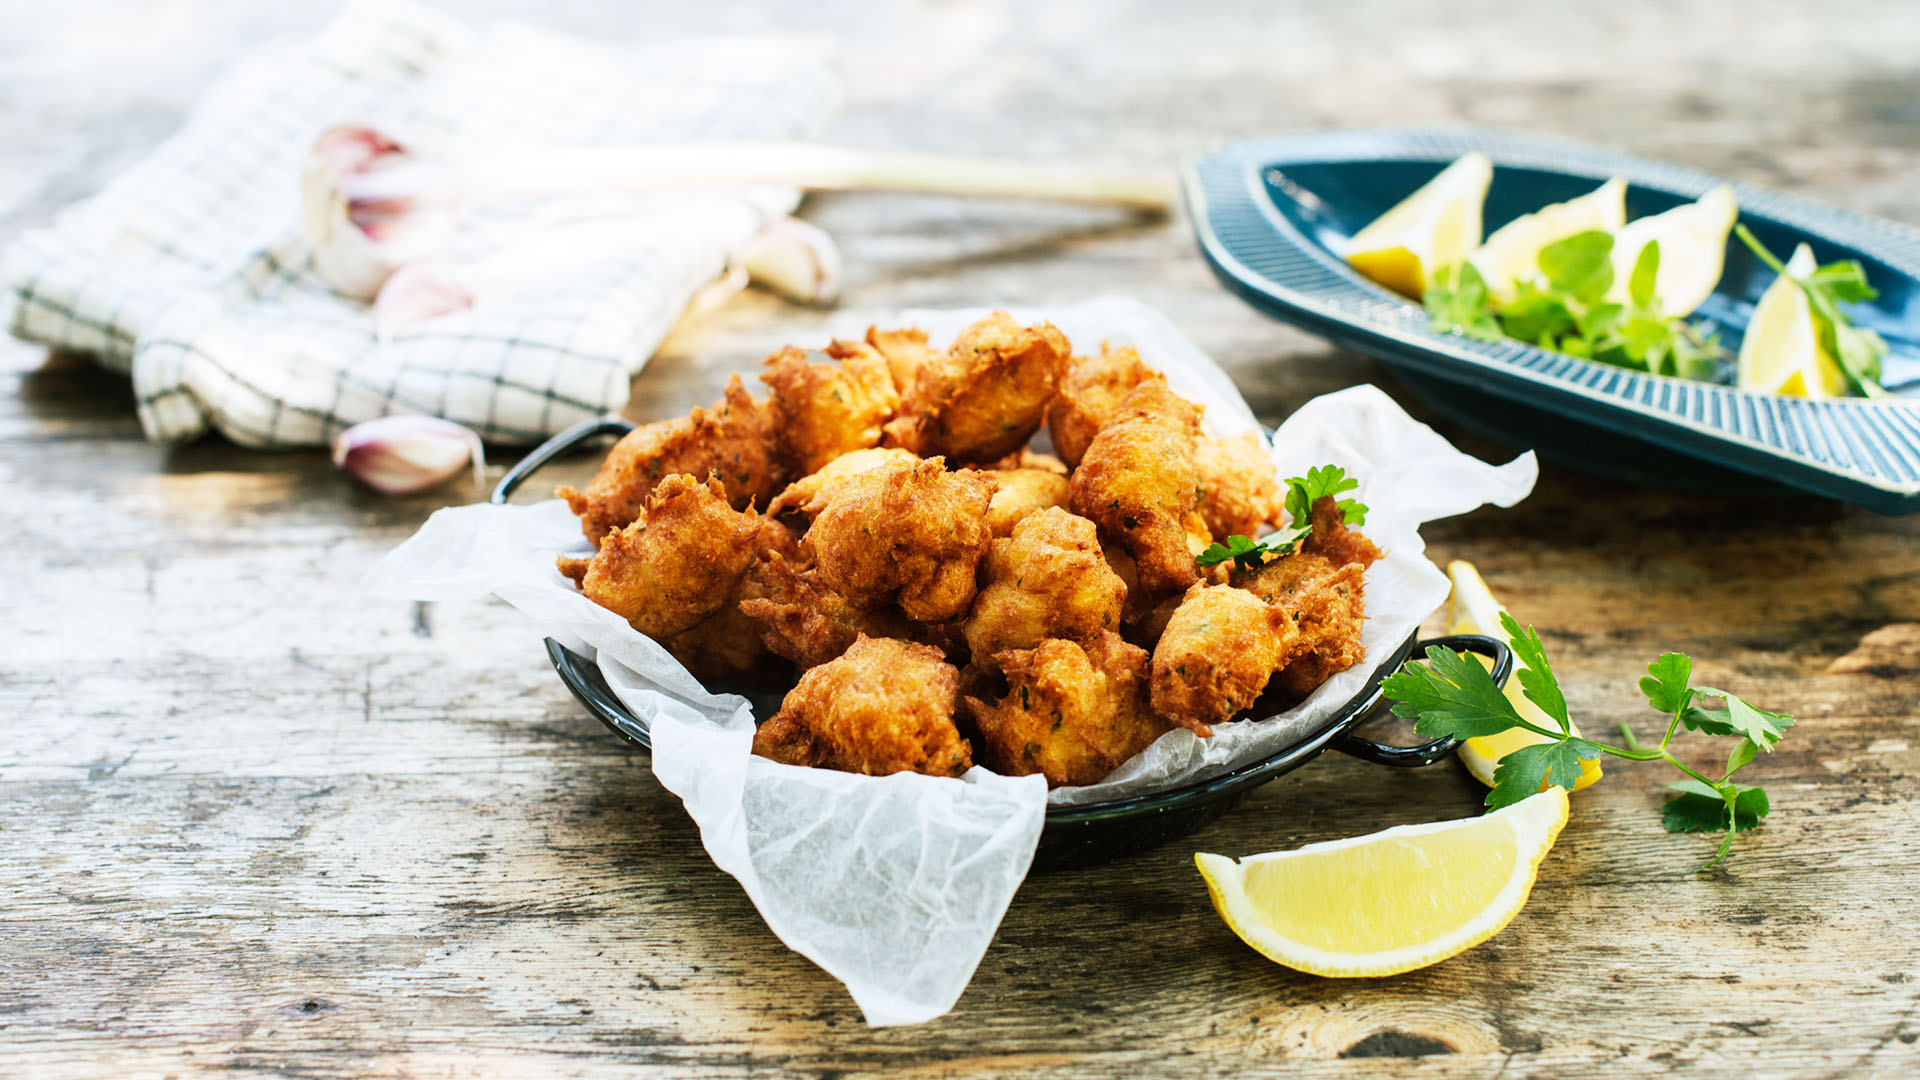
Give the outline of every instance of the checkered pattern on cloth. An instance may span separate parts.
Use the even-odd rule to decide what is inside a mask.
[[[509,23],[472,30],[418,7],[354,4],[313,41],[265,47],[224,78],[172,138],[100,194],[63,212],[51,228],[25,233],[7,252],[0,271],[11,290],[10,328],[17,337],[96,355],[107,366],[132,374],[143,429],[154,441],[181,442],[215,428],[238,443],[260,447],[317,446],[351,423],[399,411],[444,416],[499,442],[525,443],[625,405],[631,381],[696,293],[769,216],[790,211],[799,197],[792,189],[718,190],[515,200],[467,210],[449,257],[455,264],[536,267],[510,288],[481,292],[472,310],[413,323],[380,341],[366,305],[334,295],[316,275],[298,229],[300,164],[316,135],[339,122],[370,123],[423,152],[472,153],[499,146],[805,137],[829,115],[838,91],[825,56],[791,39],[697,39],[620,48]]]

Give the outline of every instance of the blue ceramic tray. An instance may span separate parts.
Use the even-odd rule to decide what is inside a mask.
[[[1492,343],[1431,331],[1419,306],[1358,276],[1337,253],[1343,241],[1468,150],[1482,150],[1496,165],[1484,212],[1487,232],[1524,213],[1584,193],[1612,175],[1626,177],[1629,219],[1693,200],[1723,180],[1704,172],[1567,143],[1499,133],[1388,130],[1326,133],[1234,143],[1188,167],[1183,176],[1188,209],[1205,257],[1228,287],[1264,312],[1387,363],[1410,389],[1465,426],[1501,441],[1538,448],[1549,459],[1629,480],[1731,493],[1801,490],[1891,513],[1920,511],[1920,230],[1735,183],[1742,222],[1782,258],[1806,241],[1820,261],[1859,258],[1880,297],[1851,311],[1856,322],[1879,332],[1891,346],[1884,383],[1900,397],[1892,400],[1805,400],[1633,372],[1513,342]],[[1723,343],[1736,351],[1756,299],[1774,277],[1738,240],[1730,240],[1721,284],[1696,315],[1716,325]]]

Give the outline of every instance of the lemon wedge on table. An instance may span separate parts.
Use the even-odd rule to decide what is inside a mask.
[[[1430,966],[1490,938],[1508,924],[1526,902],[1541,862],[1569,816],[1565,790],[1556,787],[1477,818],[1392,828],[1366,836],[1251,856],[1238,860],[1201,852],[1194,857],[1219,913],[1236,935],[1273,961],[1301,971],[1332,977],[1384,976]]]
[[[1482,208],[1492,175],[1491,161],[1483,154],[1473,151],[1456,160],[1423,186],[1354,235],[1347,248],[1346,259],[1355,270],[1379,284],[1418,301],[1424,295],[1425,288],[1439,268],[1458,263],[1481,242]]]
[[[1725,248],[1737,218],[1738,206],[1731,187],[1722,183],[1697,200],[1654,215],[1637,219],[1617,230],[1611,254],[1613,281],[1607,299],[1624,304],[1629,298],[1630,280],[1637,261],[1648,242],[1659,241],[1659,258],[1653,291],[1665,316],[1677,318],[1691,314],[1712,293],[1723,273]]]
[[[1498,602],[1473,564],[1457,559],[1448,565],[1452,594],[1447,631],[1451,634],[1478,633],[1506,640],[1499,616],[1507,610]],[[1507,754],[1524,747],[1548,741],[1545,737],[1517,727],[1497,734],[1464,740],[1457,754],[1472,776],[1491,788],[1498,763]],[[1524,666],[1516,656],[1514,673],[1502,691],[1523,719],[1552,731],[1558,724],[1525,696],[1517,674]],[[1583,789],[1600,779],[1602,770],[1598,759],[1581,761],[1581,776],[1573,790]],[[1572,734],[1579,735],[1578,725],[1570,725]],[[1488,658],[1478,657],[1484,665],[1490,665]]]
[[[1787,274],[1777,278],[1762,294],[1745,331],[1737,361],[1737,384],[1739,389],[1808,397],[1835,397],[1847,394],[1847,383],[1835,360],[1822,349],[1809,300],[1802,289],[1788,277],[1810,274],[1817,266],[1809,246],[1801,243],[1785,266]]]
[[[1590,193],[1561,203],[1550,204],[1534,212],[1520,216],[1494,232],[1468,258],[1486,282],[1490,296],[1497,302],[1511,299],[1519,282],[1540,276],[1539,253],[1547,245],[1580,233],[1591,231],[1615,232],[1625,226],[1625,181],[1617,176]]]

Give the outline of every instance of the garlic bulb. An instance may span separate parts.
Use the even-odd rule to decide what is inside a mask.
[[[333,463],[382,494],[408,494],[426,490],[453,478],[471,463],[476,484],[484,484],[484,449],[477,433],[444,419],[415,415],[395,415],[362,422],[340,432],[332,442]]]
[[[341,125],[322,134],[311,149],[301,171],[302,233],[312,250],[316,271],[337,292],[356,299],[371,299],[396,268],[431,256],[443,248],[453,232],[453,215],[448,206],[429,196],[432,186],[422,181],[392,185],[396,190],[376,198],[354,197],[349,190],[355,179],[374,175],[399,176],[414,168],[409,152],[400,144],[370,128]]]
[[[372,305],[372,313],[376,334],[382,341],[389,340],[398,329],[412,323],[471,308],[475,301],[475,288],[462,268],[437,260],[403,266],[393,272],[380,287]]]
[[[771,221],[748,243],[737,259],[751,281],[766,287],[787,299],[802,303],[829,305],[838,300],[842,275],[842,260],[836,244],[824,230],[797,218],[787,217]]]

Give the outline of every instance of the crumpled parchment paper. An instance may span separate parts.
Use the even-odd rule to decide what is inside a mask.
[[[755,718],[745,698],[709,693],[661,647],[583,596],[553,568],[555,553],[587,549],[575,520],[558,500],[523,506],[465,506],[441,510],[375,569],[368,584],[384,594],[434,602],[502,598],[531,617],[533,639],[545,635],[598,662],[614,692],[650,727],[655,775],[682,799],[715,863],[737,878],[776,936],[844,983],[872,1026],[925,1022],[950,1010],[970,979],[1032,858],[1048,805],[1077,804],[1186,783],[1268,755],[1325,719],[1367,679],[1368,664],[1335,676],[1295,709],[1273,720],[1219,725],[1211,740],[1174,730],[1099,784],[1048,792],[1042,777],[1004,778],[977,766],[959,779],[903,774],[878,778],[776,764],[749,754]],[[1370,385],[1315,398],[1286,420],[1273,441],[1276,466],[1283,479],[1325,462],[1340,465],[1362,482],[1357,496],[1371,507],[1365,530],[1388,554],[1368,571],[1365,640],[1370,655],[1386,655],[1447,597],[1447,579],[1423,554],[1420,524],[1489,503],[1508,507],[1530,492],[1538,471],[1530,453],[1498,468],[1461,453]],[[1057,308],[1009,309],[1022,322],[1050,319],[1085,353],[1103,340],[1132,345],[1184,395],[1206,406],[1206,420],[1215,435],[1259,428],[1226,374],[1156,311],[1137,301],[1110,297]],[[904,312],[897,324],[923,326],[939,344],[989,310]]]

